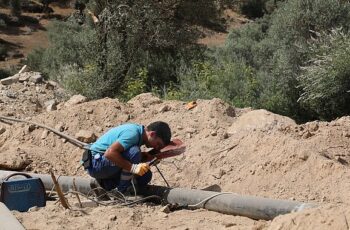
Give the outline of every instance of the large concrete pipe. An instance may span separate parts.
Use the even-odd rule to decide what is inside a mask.
[[[86,194],[91,194],[91,189],[97,187],[97,184],[95,180],[91,178],[74,177],[70,176],[58,176],[57,180],[61,188],[62,192],[68,192],[69,190],[73,190],[73,180],[75,180],[76,187],[79,192]],[[50,175],[46,174],[37,174],[24,172],[27,174],[31,176],[36,178],[40,178],[42,181],[46,190],[52,190],[54,186],[54,184]],[[0,182],[9,175],[10,175],[17,172],[14,171],[8,171],[0,170]],[[13,176],[15,177],[11,177],[11,179],[15,179],[22,178],[21,176]]]
[[[0,230],[25,230],[25,229],[20,223],[13,215],[11,211],[1,202],[0,203]]]
[[[301,211],[307,208],[315,207],[317,205],[288,200],[279,200],[259,197],[242,195],[231,193],[222,193],[200,190],[180,188],[170,188],[159,186],[149,186],[147,190],[143,191],[143,195],[157,195],[163,197],[164,201],[170,204],[175,204],[184,205],[190,208],[202,208],[223,213],[248,217],[254,219],[272,220],[276,216],[285,214],[297,211]]]
[[[173,188],[151,185],[140,193],[146,196],[155,195],[162,197],[164,201],[170,204],[177,204],[186,206],[189,208],[202,208],[223,213],[249,217],[249,218],[256,219],[272,220],[276,216],[306,209],[307,208],[315,207],[315,205],[311,204],[288,200],[280,200],[265,198],[250,196],[240,195],[232,193],[222,193],[192,189],[178,188]],[[61,187],[64,192],[68,191],[73,188],[73,177],[75,181],[78,191],[87,194],[98,185],[94,179],[64,176],[61,176],[58,180]],[[34,174],[28,173],[33,177],[37,177],[41,178],[47,190],[51,190],[53,186],[53,183],[50,175],[40,174]],[[0,178],[3,178],[15,172],[9,171],[0,171]]]

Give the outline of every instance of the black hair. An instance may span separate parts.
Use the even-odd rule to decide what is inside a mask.
[[[162,139],[165,145],[167,145],[170,143],[171,137],[171,131],[169,125],[165,122],[160,121],[156,121],[148,125],[147,128],[148,131],[155,131],[157,136]]]

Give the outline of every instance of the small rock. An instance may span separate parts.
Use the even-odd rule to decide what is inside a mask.
[[[64,125],[61,121],[60,123],[58,123],[55,127],[56,130],[60,132],[63,132],[64,130]]]
[[[315,123],[311,123],[309,129],[310,131],[314,132],[318,130],[319,128],[319,126],[317,122],[313,122]]]
[[[34,212],[39,210],[40,208],[36,206],[34,206],[30,208],[29,207],[28,212]]]
[[[170,205],[168,204],[166,205],[161,208],[160,209],[159,211],[167,214],[171,212],[170,207]]]
[[[31,123],[28,127],[28,131],[31,132],[35,130],[36,129],[36,125],[32,124]]]
[[[65,106],[70,106],[80,104],[86,102],[88,99],[85,97],[81,95],[75,95],[71,97],[65,104]]]
[[[104,132],[103,131],[102,127],[98,126],[96,126],[95,129],[96,132],[100,133]]]
[[[308,152],[304,151],[305,152],[300,152],[302,153],[298,154],[298,158],[304,161],[306,161],[309,157],[309,156]]]
[[[308,131],[307,131],[301,136],[305,139],[310,138],[312,136],[314,136]]]
[[[236,224],[235,223],[227,223],[223,225],[227,228],[234,226],[236,226]]]
[[[44,104],[46,108],[46,111],[50,112],[51,111],[57,110],[57,102],[54,98],[53,100],[46,101]]]
[[[24,93],[24,92],[28,91],[28,88],[25,87],[21,89],[20,92]]]
[[[57,105],[56,104],[52,104],[46,107],[46,111],[50,112],[53,111],[57,110]]]
[[[18,80],[18,81],[22,83],[23,82],[25,82],[29,80],[30,79],[30,75],[26,74],[20,74],[20,76]]]
[[[111,215],[107,218],[111,221],[116,221],[117,220],[117,216],[113,214]]]
[[[80,130],[75,136],[77,139],[83,142],[88,143],[94,142],[97,138],[97,136],[92,131],[84,130]]]
[[[196,133],[197,130],[193,128],[187,128],[186,131],[186,133],[192,134]]]
[[[187,133],[186,136],[187,139],[190,139],[192,137],[191,133]]]
[[[17,98],[17,94],[14,92],[10,91],[6,91],[6,95],[8,98],[15,99]]]
[[[4,85],[10,85],[17,82],[19,78],[18,76],[14,75],[15,76],[8,77],[0,80],[1,84]]]
[[[42,132],[41,139],[46,139],[47,137],[49,132],[47,131],[49,130],[45,130]]]
[[[30,73],[31,75],[29,79],[29,81],[34,83],[36,84],[42,82],[43,78],[42,74],[38,72],[32,72]]]
[[[344,131],[343,134],[344,137],[350,137],[350,132],[348,131]]]
[[[183,130],[183,127],[181,126],[177,126],[178,131],[179,130]]]
[[[229,138],[229,135],[226,131],[223,135],[224,140],[225,139]]]
[[[165,105],[161,107],[160,107],[158,111],[160,113],[166,112],[171,110],[170,106],[166,105]]]
[[[57,88],[57,83],[53,81],[48,81],[45,86],[46,89],[51,90],[55,89],[56,86]]]
[[[0,126],[0,135],[4,133],[6,130],[6,128],[2,126]]]
[[[217,136],[217,131],[215,130],[210,133],[212,137],[213,136]]]
[[[89,108],[86,110],[87,114],[91,114],[95,111],[91,108]]]

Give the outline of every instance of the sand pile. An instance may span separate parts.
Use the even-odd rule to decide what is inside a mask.
[[[197,106],[189,110],[183,101],[164,101],[150,94],[142,94],[125,103],[109,98],[91,101],[78,96],[68,101],[66,96],[57,101],[56,109],[51,110],[45,109],[37,110],[29,106],[37,94],[23,96],[23,92],[17,90],[18,98],[8,99],[4,92],[0,98],[0,115],[11,115],[55,128],[73,137],[78,137],[83,133],[92,141],[110,128],[126,122],[134,122],[146,125],[152,121],[161,120],[168,122],[173,130],[173,136],[182,139],[187,145],[186,153],[178,157],[165,159],[159,166],[172,187],[202,188],[215,184],[219,185],[223,191],[274,198],[295,200],[320,204],[322,207],[278,217],[271,221],[257,221],[242,217],[236,217],[203,210],[190,211],[182,210],[167,214],[160,211],[161,207],[147,204],[137,206],[133,208],[107,207],[86,208],[85,212],[65,211],[57,204],[50,203],[44,208],[27,213],[15,213],[27,228],[46,229],[86,229],[160,229],[227,229],[348,229],[347,220],[350,216],[348,208],[350,183],[349,169],[350,153],[350,117],[343,117],[331,122],[322,122],[316,121],[298,125],[292,119],[274,114],[268,111],[235,108],[218,99],[206,100],[197,100]],[[33,172],[46,173],[52,167],[58,175],[77,175],[88,177],[82,169],[77,170],[82,150],[44,129],[21,123],[0,123],[0,168],[21,169]],[[26,87],[23,82],[16,82],[1,91]],[[165,185],[160,176],[154,169],[153,184]],[[55,89],[51,89],[45,100],[55,94]],[[45,88],[45,83],[38,83],[33,87]]]

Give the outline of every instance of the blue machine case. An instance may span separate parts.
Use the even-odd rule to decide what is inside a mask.
[[[1,185],[1,189],[0,200],[2,202],[7,206],[9,210],[16,210],[22,212],[28,211],[28,209],[34,206],[40,207],[44,207],[46,204],[46,198],[45,189],[43,184],[40,178],[34,178],[27,174],[23,173],[14,173],[5,178]],[[24,179],[17,179],[9,180],[12,176],[17,176],[19,175],[24,176]]]

